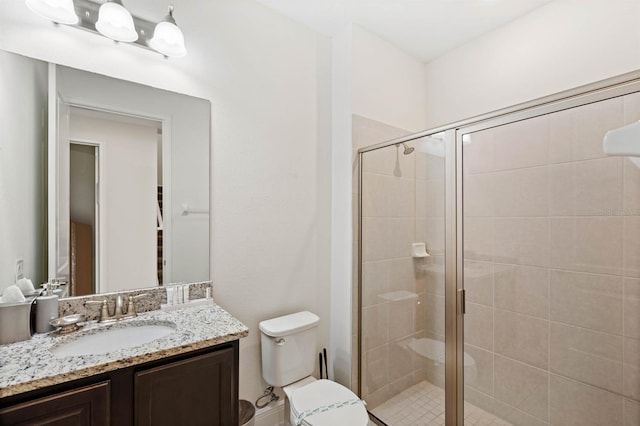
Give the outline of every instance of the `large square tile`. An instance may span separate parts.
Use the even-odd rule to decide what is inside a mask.
[[[539,368],[545,369],[549,366],[548,359],[549,329],[547,320],[538,319],[533,317],[516,314],[504,311],[495,310],[495,352],[506,357],[514,359]]]

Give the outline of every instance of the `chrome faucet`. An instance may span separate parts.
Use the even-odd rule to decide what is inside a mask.
[[[123,297],[121,294],[116,296],[113,314],[111,314],[109,307],[109,300],[105,298],[101,301],[86,301],[84,305],[101,305],[101,310],[98,322],[100,323],[111,322],[127,318],[132,318],[137,316],[135,305],[135,300],[149,296],[147,293],[142,293],[134,296],[132,295],[128,296],[128,302],[126,307],[124,306]]]

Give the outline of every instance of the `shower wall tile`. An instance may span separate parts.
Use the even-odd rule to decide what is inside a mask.
[[[426,295],[424,303],[424,311],[426,320],[424,324],[426,333],[429,333],[440,336],[444,336],[445,332],[445,304],[444,297],[433,295]]]
[[[432,202],[426,195],[426,190],[427,182],[424,180],[415,180],[415,218],[420,219],[426,218],[427,214],[427,211],[431,208]]]
[[[495,262],[543,267],[547,267],[549,263],[549,221],[545,218],[496,218],[494,226],[495,230],[494,245]]]
[[[547,321],[528,316],[521,315],[499,310],[495,310],[494,316],[495,326],[495,352],[506,357],[514,359],[542,369],[548,368],[548,355],[549,327]]]
[[[485,375],[476,386],[466,383],[465,400],[483,405],[514,425],[623,425],[640,425],[640,168],[627,158],[606,156],[602,149],[602,138],[608,130],[640,120],[640,92],[471,134],[471,144],[464,145],[464,254],[468,312],[465,318],[465,348],[479,358],[494,354],[493,373],[493,389]]]
[[[485,306],[467,302],[464,325],[464,330],[465,342],[471,345],[491,351],[493,350],[493,309]]]
[[[384,260],[386,259],[387,247],[390,233],[389,228],[389,220],[385,218],[375,218],[363,217],[363,234],[362,238],[363,262],[370,262]]]
[[[628,337],[640,340],[640,279],[634,279],[628,278],[624,280],[624,333],[626,337]]]
[[[622,424],[622,397],[601,389],[553,374],[551,374],[550,385],[550,420],[552,425],[573,426],[589,426],[618,425]]]
[[[412,293],[416,293],[416,282],[414,272],[414,263],[413,259],[409,257],[392,259],[388,265],[390,273],[389,291],[407,291]]]
[[[640,403],[626,399],[624,401],[624,426],[636,426],[640,424]]]
[[[415,383],[414,378],[414,374],[411,373],[398,379],[394,381],[389,384],[389,390],[391,395],[396,395],[414,385]]]
[[[403,377],[413,373],[414,369],[415,357],[414,352],[407,347],[405,341],[396,341],[398,342],[393,342],[388,345],[389,356],[388,361],[388,378],[391,383]]]
[[[363,307],[367,307],[382,303],[384,302],[380,297],[381,294],[389,292],[390,290],[391,269],[392,261],[384,260],[383,261],[369,262],[362,263],[362,303]]]
[[[624,170],[624,181],[623,185],[624,189],[623,202],[623,206],[624,212],[607,212],[611,214],[640,215],[640,162],[636,163],[632,162],[630,158],[623,158]],[[637,161],[639,159],[633,159]]]
[[[421,180],[428,180],[443,179],[445,175],[445,163],[444,158],[421,152],[417,149],[414,153],[414,155],[417,153],[415,160],[416,166],[416,179]],[[419,146],[420,142],[416,142],[412,146]]]
[[[468,260],[464,260],[464,285],[466,292],[466,300],[470,302],[476,303],[488,306],[493,306],[493,292],[494,270],[494,264],[491,262],[483,262]]]
[[[441,255],[437,256],[433,255],[426,259],[414,260],[415,267],[419,274],[424,274],[423,289],[425,293],[440,296],[444,296],[445,290],[444,256]]]
[[[488,173],[494,171],[494,129],[488,129],[482,131],[476,132],[467,136],[469,141],[463,143],[463,172],[466,176],[472,174]]]
[[[370,393],[363,393],[365,396],[364,400],[367,402],[367,409],[372,410],[386,401],[392,396],[389,389],[389,385],[385,385],[380,389],[374,392]]]
[[[623,281],[621,277],[579,273],[551,270],[551,293],[550,318],[555,321],[605,332],[622,335],[622,299]]]
[[[417,303],[417,300],[410,299],[410,300],[397,301],[389,303],[389,326],[388,335],[389,341],[395,341],[411,335],[415,332],[415,311]]]
[[[564,219],[556,218],[550,219],[550,240],[551,267],[555,269],[618,275],[622,274],[622,217],[591,217],[577,218]]]
[[[388,177],[386,178],[389,180],[387,184],[389,188],[386,196],[388,204],[388,215],[391,217],[399,217],[416,218],[416,190],[415,179],[411,179]]]
[[[425,242],[427,252],[433,256],[444,256],[445,246],[445,222],[444,218],[435,218],[429,217],[423,221],[417,221],[416,226],[416,242]],[[423,226],[423,230],[418,233],[418,222]]]
[[[464,391],[465,405],[465,409],[467,409],[466,404],[469,403],[490,413],[494,413],[494,404],[495,400],[492,396],[485,394],[469,386],[465,385]]]
[[[414,330],[417,332],[424,332],[425,330],[426,317],[425,304],[426,299],[427,295],[424,293],[419,293],[417,299],[415,307],[414,324]]]
[[[363,386],[368,394],[378,391],[388,383],[388,370],[387,366],[388,362],[388,357],[387,346],[382,346],[382,347],[367,351],[363,355],[363,365],[365,372],[363,376]]]
[[[493,202],[495,216],[500,217],[546,217],[548,214],[548,190],[549,182],[548,167],[544,166],[498,172],[493,175],[493,190],[496,195]]]
[[[534,316],[542,318],[548,318],[549,306],[549,270],[545,268],[526,267],[522,266],[499,264],[495,264],[495,304],[496,308]]]
[[[630,124],[636,122],[640,120],[640,92],[635,92],[637,93],[630,94],[623,97],[624,121],[624,125]],[[640,424],[640,422],[637,423]]]
[[[549,167],[550,181],[554,184],[549,186],[549,216],[603,216],[612,211],[618,211],[622,210],[623,190],[623,159],[618,157],[607,158],[554,165]]]
[[[569,110],[564,110],[549,115],[549,164],[567,162],[575,159],[574,153],[573,132],[574,123],[573,122],[573,111]]]
[[[624,272],[625,276],[634,277],[640,277],[640,216],[630,216],[628,217],[624,217]]]
[[[622,393],[622,364],[623,344],[622,337],[551,322],[550,352],[550,368],[552,372],[616,393]]]
[[[464,217],[464,258],[470,260],[489,261],[493,261],[494,257],[494,218],[484,218]]]
[[[363,167],[363,171],[386,175],[411,179],[415,178],[415,162],[412,155],[404,155],[402,147],[390,147],[368,152]]]
[[[602,139],[607,131],[623,125],[623,102],[621,97],[612,99],[583,106],[552,114],[549,116],[550,144],[550,163],[557,163],[607,157],[602,150]]]
[[[574,148],[578,159],[596,158],[605,156],[602,147],[602,141],[607,131],[620,127],[624,124],[624,118],[623,99],[619,97],[587,105],[580,108],[573,109],[574,115]]]
[[[640,402],[640,340],[635,339],[625,338],[624,343],[624,354],[623,377],[624,378],[623,391],[624,396]]]
[[[404,136],[410,133],[406,130],[391,126],[384,123],[355,114],[352,114],[352,138],[354,148],[360,148]]]
[[[494,381],[494,357],[493,353],[468,344],[465,344],[465,353],[471,357],[472,357],[475,363],[475,377],[469,377],[465,376],[465,384],[470,387],[487,395],[494,395],[493,383]]]
[[[418,265],[411,257],[411,245],[420,234],[420,240],[426,242],[431,252],[443,252],[444,244],[444,226],[443,213],[433,214],[444,207],[443,200],[431,200],[427,197],[443,196],[442,186],[444,169],[443,159],[415,151],[412,155],[403,155],[400,148],[392,146],[363,154],[363,208],[362,311],[363,353],[363,396],[371,408],[415,383],[419,364],[414,353],[407,349],[407,342],[416,337],[425,335],[425,327],[434,330],[433,336],[444,336],[444,298],[425,294],[428,278],[442,280],[441,285],[429,283],[430,289],[435,290],[444,286],[443,272],[429,276],[426,270],[418,271]],[[409,132],[353,115],[354,160],[353,164],[354,178],[358,177],[358,159],[355,148],[370,145],[402,136]],[[358,199],[354,197],[354,226],[358,219]],[[415,294],[414,298],[394,301],[394,296]],[[358,193],[358,181],[354,179],[354,194]],[[355,301],[358,297],[357,286],[353,286]],[[354,260],[357,261],[357,245],[354,245]],[[416,174],[416,164],[420,164],[420,172]],[[421,208],[420,219],[416,213]],[[357,284],[357,274],[352,283]],[[356,303],[353,308],[356,313],[358,308]]]
[[[494,206],[496,174],[490,173],[488,174],[482,174],[472,175],[465,177],[464,182],[463,199],[465,214],[466,217],[491,217],[495,215],[495,206]]]
[[[443,179],[430,179],[422,182],[424,183],[423,192],[416,192],[416,200],[423,200],[423,205],[416,209],[416,217],[434,217],[443,218],[445,214],[445,183]]]
[[[414,241],[415,231],[415,219],[405,218],[392,218],[387,220],[389,228],[388,238],[386,242],[386,247],[385,258],[392,259],[411,256],[411,245]]]
[[[387,193],[390,189],[389,184],[392,179],[387,176],[369,172],[363,174],[363,182],[364,182],[362,198],[362,213],[364,217],[384,217],[389,216],[389,204],[387,196]]]
[[[367,351],[384,346],[388,343],[388,328],[389,320],[388,313],[389,309],[387,304],[381,304],[362,309],[363,333],[363,349]]]
[[[541,420],[522,411],[510,405],[497,400],[494,402],[494,414],[502,419],[503,419],[515,426],[547,426],[550,424],[545,421]]]
[[[547,420],[548,416],[548,398],[549,376],[548,372],[513,360],[496,355],[495,358],[495,399],[508,404],[524,412],[534,416],[542,420]]]
[[[547,116],[541,116],[526,120],[520,121],[507,126],[501,126],[493,129],[494,135],[493,142],[494,166],[494,170],[499,170],[520,169],[530,167],[546,165],[549,157],[549,124]]]

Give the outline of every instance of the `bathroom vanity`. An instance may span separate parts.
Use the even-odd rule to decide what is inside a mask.
[[[248,328],[217,305],[212,304],[172,311],[153,311],[141,314],[136,318],[105,325],[90,322],[83,330],[64,336],[48,335],[36,336],[30,340],[0,347],[0,425],[22,424],[123,425],[238,425],[238,357],[239,339],[248,334]],[[142,345],[101,353],[64,356],[54,355],[56,349],[87,336],[98,336],[106,331],[152,325],[155,324],[170,325],[176,329],[169,334]]]

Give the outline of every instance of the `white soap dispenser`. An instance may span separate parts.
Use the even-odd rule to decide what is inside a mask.
[[[54,288],[54,284],[50,283],[44,283],[44,295],[37,297],[35,303],[35,307],[36,311],[35,316],[35,329],[36,333],[46,333],[54,330],[54,327],[48,323],[53,319],[58,318],[58,305],[59,299],[58,295],[53,294]]]

